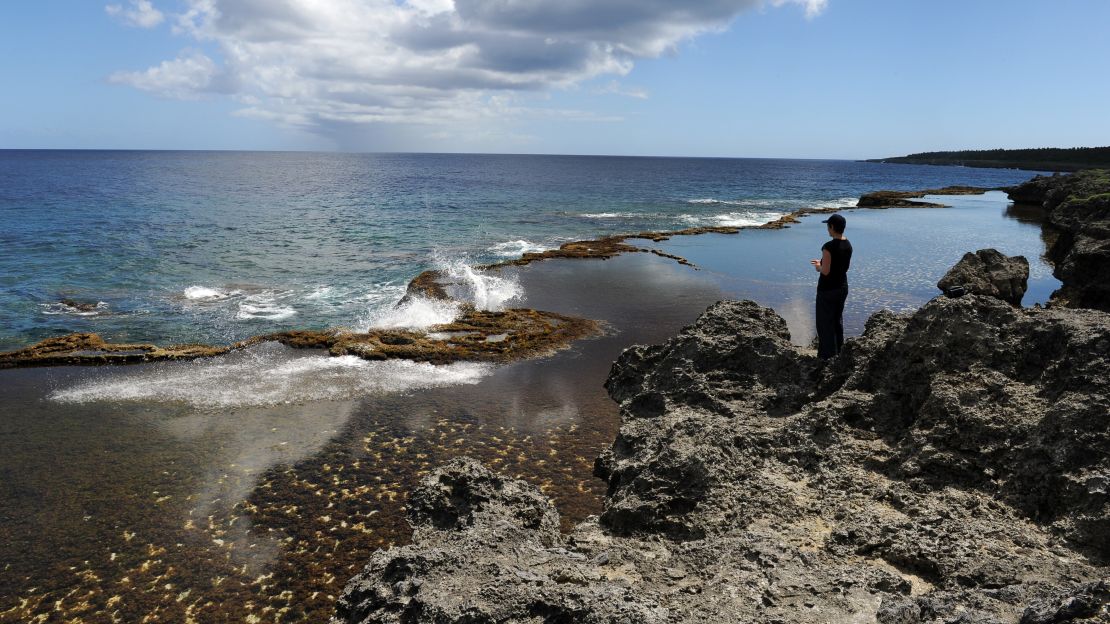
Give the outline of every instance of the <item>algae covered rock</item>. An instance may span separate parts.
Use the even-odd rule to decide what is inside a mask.
[[[973,253],[968,253],[941,278],[937,285],[943,292],[949,293],[958,288],[965,292],[995,297],[1019,307],[1026,291],[1029,273],[1029,262],[1022,256],[1008,257],[994,249],[984,249]]]

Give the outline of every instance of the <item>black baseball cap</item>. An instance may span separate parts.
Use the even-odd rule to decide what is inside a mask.
[[[843,231],[846,224],[846,219],[842,216],[838,214],[833,214],[821,222],[826,223],[833,227],[836,231]]]

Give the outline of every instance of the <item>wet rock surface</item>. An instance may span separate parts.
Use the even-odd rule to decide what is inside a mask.
[[[1008,257],[994,249],[984,249],[973,253],[968,253],[941,278],[937,285],[945,294],[964,293],[979,294],[998,298],[1019,307],[1027,288],[1029,272],[1029,262],[1022,256]]]
[[[1020,309],[995,297],[971,294],[958,298],[938,297],[911,315],[876,314],[838,358],[823,366],[812,353],[791,345],[784,320],[752,302],[720,302],[666,344],[628,349],[615,364],[606,387],[620,406],[623,423],[615,443],[597,460],[596,473],[609,483],[605,512],[564,535],[557,534],[553,510],[537,492],[467,461],[450,464],[433,473],[412,496],[410,517],[416,529],[413,545],[376,552],[364,572],[350,581],[338,606],[336,622],[993,622],[1110,622],[1110,375],[1110,314],[1092,309]]]
[[[440,364],[463,361],[503,362],[550,353],[576,340],[600,332],[600,325],[595,321],[549,312],[518,308],[501,311],[485,311],[468,308],[453,322],[430,327],[428,332],[386,329],[355,332],[340,330],[295,330],[255,336],[229,345],[170,345],[109,343],[95,333],[77,333],[44,340],[20,350],[0,353],[0,369],[37,366],[130,364],[161,361],[179,361],[218,356],[265,342],[277,342],[293,348],[312,348],[325,350],[332,356],[354,355],[367,360],[403,359]]]
[[[930,189],[918,191],[902,191],[884,190],[868,193],[862,196],[857,203],[857,207],[872,208],[913,207],[947,207],[940,203],[920,201],[920,198],[926,195],[978,195],[993,189],[967,186],[951,186],[938,189]]]
[[[1009,197],[1017,203],[1040,206],[1046,213],[1048,225],[1059,233],[1047,254],[1055,265],[1054,274],[1064,284],[1053,296],[1056,302],[1073,307],[1087,307],[1110,311],[1110,170],[1088,170],[1069,175],[1040,176],[1009,190]]]

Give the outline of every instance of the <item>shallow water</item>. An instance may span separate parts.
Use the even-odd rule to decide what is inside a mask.
[[[599,511],[605,485],[591,476],[594,457],[612,442],[618,425],[616,409],[601,387],[612,362],[627,345],[661,342],[721,298],[751,298],[780,310],[800,343],[807,343],[815,277],[807,260],[826,238],[818,216],[786,229],[674,238],[659,245],[698,264],[698,271],[652,254],[630,254],[607,260],[552,260],[497,272],[522,291],[521,305],[603,320],[608,331],[549,357],[502,366],[415,367],[407,363],[368,363],[268,345],[215,360],[113,368],[0,370],[5,397],[0,407],[0,563],[0,621],[23,622],[35,615],[103,621],[136,621],[150,614],[153,621],[242,621],[251,614],[267,621],[326,621],[341,588],[376,548],[408,540],[402,507],[406,493],[424,472],[455,455],[473,455],[505,473],[524,477],[555,498],[566,526]],[[1034,271],[1027,303],[1043,300],[1055,285],[1040,257],[1044,247],[1036,224],[1009,216],[1004,199],[945,197],[955,208],[848,211],[849,235],[856,249],[847,322],[851,334],[875,308],[912,309],[936,293],[934,282],[962,252],[988,245],[1029,257]]]
[[[3,371],[3,382],[13,393],[2,405],[0,471],[13,477],[1,486],[10,511],[0,526],[2,559],[9,562],[0,607],[16,622],[23,614],[102,612],[118,607],[128,620],[154,611],[165,621],[177,621],[188,612],[202,618],[231,619],[289,607],[288,618],[325,619],[343,582],[357,570],[373,548],[408,539],[400,504],[421,472],[462,453],[534,482],[558,500],[567,525],[599,510],[604,484],[590,477],[594,457],[615,437],[616,411],[601,385],[613,360],[628,343],[661,341],[722,295],[716,284],[671,261],[639,253],[606,261],[552,261],[517,271],[529,304],[606,320],[609,332],[547,358],[491,369],[461,385],[434,388],[427,377],[407,390],[352,383],[349,373],[335,378],[317,360],[326,356],[267,345],[227,359],[118,368]],[[309,370],[324,375],[254,388],[274,370]],[[290,387],[290,405],[246,406],[234,395],[272,402],[279,387]],[[304,387],[329,390],[342,400],[303,399]],[[81,589],[56,607],[55,601],[77,588]]]
[[[854,252],[849,277],[849,296],[844,317],[846,333],[853,335],[860,333],[868,316],[883,308],[902,313],[914,310],[939,293],[935,283],[967,252],[992,247],[1008,255],[1024,255],[1030,263],[1030,275],[1023,305],[1043,304],[1061,283],[1052,276],[1052,268],[1043,256],[1045,249],[1040,223],[1035,214],[1015,215],[1003,192],[992,192],[979,196],[928,196],[925,200],[950,205],[946,208],[850,209],[840,211],[847,219],[846,237],[852,242]],[[807,344],[815,337],[814,287],[816,275],[808,260],[820,257],[820,247],[828,238],[819,215],[810,215],[785,230],[746,230],[735,236],[738,242],[726,242],[732,235],[709,235],[674,238],[654,246],[687,259],[709,274],[729,298],[750,298],[775,308],[788,322],[795,343]]]

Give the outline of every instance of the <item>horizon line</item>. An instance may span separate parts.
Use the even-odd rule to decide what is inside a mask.
[[[733,160],[801,160],[855,162],[866,162],[864,158],[830,157],[745,156],[701,156],[679,155],[635,154],[547,153],[543,152],[439,152],[417,151],[368,151],[289,149],[241,149],[219,148],[17,148],[0,147],[0,152],[179,152],[202,153],[263,153],[282,154],[287,153],[320,154],[379,155],[426,155],[469,156],[526,156],[624,158],[677,158]]]

